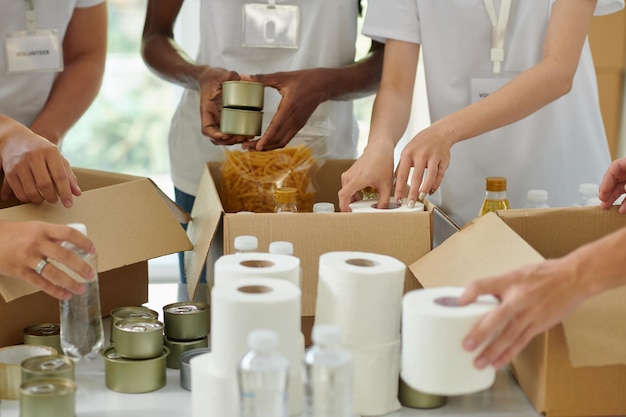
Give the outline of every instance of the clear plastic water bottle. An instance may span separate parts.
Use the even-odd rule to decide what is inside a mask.
[[[289,367],[289,361],[278,352],[279,338],[275,331],[266,329],[252,330],[248,336],[248,343],[250,350],[241,361],[238,370],[238,381],[240,396],[240,417],[288,417],[287,394]]]
[[[84,357],[89,361],[96,358],[104,344],[104,334],[101,314],[98,277],[97,273],[98,265],[98,258],[97,253],[87,253],[68,242],[62,242],[62,246],[71,249],[88,263],[96,273],[93,280],[85,281],[64,265],[56,261],[52,261],[57,268],[61,269],[73,278],[84,283],[86,289],[84,293],[79,295],[75,294],[68,300],[60,300],[60,332],[61,346],[65,354],[76,361]],[[67,225],[87,235],[85,224],[74,223]]]
[[[317,325],[313,328],[312,337],[314,344],[305,354],[306,383],[305,387],[306,399],[305,417],[353,417],[352,406],[352,356],[340,346],[341,337],[339,328],[334,325]]]
[[[545,190],[536,189],[532,189],[527,192],[527,208],[549,208],[549,205],[547,204],[548,194],[549,193]]]
[[[235,236],[234,245],[235,253],[241,253],[256,252],[258,249],[258,240],[256,236],[246,235]]]
[[[270,243],[268,251],[270,253],[275,254],[294,255],[294,247],[292,242],[286,241],[274,241]]]
[[[600,205],[601,202],[598,197],[599,193],[599,185],[592,183],[581,183],[579,186],[579,192],[580,196],[579,201],[574,205],[579,206],[593,206]]]

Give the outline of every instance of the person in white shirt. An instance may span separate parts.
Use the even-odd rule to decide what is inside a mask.
[[[59,147],[63,137],[89,107],[99,90],[103,74],[106,50],[107,13],[105,0],[66,0],[54,1],[16,0],[0,0],[0,22],[3,38],[0,44],[0,166],[4,175],[0,196],[5,201],[13,195],[23,202],[41,203],[45,201],[55,203],[60,200],[67,208],[73,204],[73,196],[80,196],[80,189],[68,163],[62,155]]]
[[[184,210],[191,211],[201,176],[207,161],[224,161],[225,145],[241,143],[245,149],[269,150],[300,143],[310,146],[316,159],[352,159],[357,157],[358,129],[353,111],[352,100],[376,92],[382,67],[383,44],[372,42],[369,54],[356,62],[357,22],[361,0],[282,0],[267,3],[238,0],[200,0],[200,43],[197,57],[194,61],[178,46],[173,36],[173,27],[184,0],[149,0],[143,36],[142,53],[146,63],[158,76],[186,88],[173,118],[169,135],[169,152],[172,178],[175,188],[176,201]],[[263,134],[257,139],[222,134],[219,129],[222,81],[243,79],[261,82],[270,88],[265,89]],[[279,27],[291,29],[280,32]],[[184,283],[184,273],[181,268],[181,277]],[[269,23],[273,24],[271,37]]]
[[[474,351],[486,341],[490,340],[475,359],[475,366],[480,369],[487,366],[502,367],[511,361],[530,341],[533,337],[559,323],[578,306],[588,299],[600,293],[626,284],[626,255],[623,250],[626,245],[626,228],[622,228],[604,237],[589,243],[560,258],[552,259],[494,276],[480,279],[469,284],[459,300],[461,306],[470,303],[482,294],[493,294],[501,300],[500,305],[480,320],[463,340],[463,347],[469,351]],[[612,162],[605,174],[600,186],[601,207],[608,210],[626,191],[626,158],[621,158]],[[621,214],[626,214],[626,203],[623,199],[618,209]]]
[[[406,184],[411,183],[406,197],[409,205],[438,190],[438,204],[460,227],[477,216],[484,196],[484,180],[489,176],[507,177],[507,194],[511,207],[524,207],[528,189],[547,189],[552,207],[572,205],[578,198],[578,185],[584,182],[599,183],[610,156],[598,102],[596,78],[587,36],[592,16],[614,12],[624,7],[624,0],[541,0],[527,1],[505,0],[370,0],[363,30],[364,34],[386,43],[383,75],[374,106],[368,142],[363,154],[342,177],[342,188],[339,193],[341,211],[349,211],[349,203],[358,197],[358,191],[370,185],[378,190],[381,206],[387,206],[390,195],[398,201],[405,196]],[[423,54],[425,80],[432,124],[415,135],[403,149],[394,175],[394,147],[405,131],[409,115],[419,51]]]

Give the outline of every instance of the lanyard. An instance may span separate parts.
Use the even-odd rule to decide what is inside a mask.
[[[483,0],[486,9],[493,27],[492,32],[492,45],[490,53],[490,58],[493,63],[493,73],[501,73],[501,64],[504,60],[504,43],[511,7],[511,0],[502,0],[499,16],[497,16],[495,6],[493,0]]]
[[[33,32],[36,31],[37,24],[36,19],[36,13],[34,7],[33,0],[25,0],[26,4],[26,9],[25,13],[27,28],[29,32]]]

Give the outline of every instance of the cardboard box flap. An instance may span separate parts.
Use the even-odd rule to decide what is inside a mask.
[[[184,262],[187,281],[187,287],[189,298],[193,300],[199,283],[202,270],[212,245],[213,240],[224,211],[218,192],[216,188],[209,169],[205,169],[203,173],[196,197],[187,229],[187,234],[193,245],[193,250],[185,253],[185,260]],[[212,267],[212,264],[206,267]]]
[[[0,210],[0,219],[18,221],[37,219],[54,223],[63,223],[80,222],[86,224],[89,236],[95,243],[99,256],[98,272],[102,272],[191,248],[191,243],[168,205],[164,203],[160,190],[155,190],[155,186],[149,179],[140,179],[102,188],[86,191],[79,197],[75,198],[73,207],[68,209],[59,204],[45,203],[41,205],[27,204]],[[37,291],[36,287],[22,285],[15,280],[6,279],[0,282],[2,296],[8,302],[14,299]]]
[[[410,265],[410,269],[423,287],[454,286],[464,286],[471,281],[507,271],[511,269],[542,261],[544,258],[493,213],[489,213],[464,226],[460,231],[447,239],[437,248]]]
[[[626,349],[624,349],[624,341],[626,341],[626,326],[624,326],[624,313],[626,313],[626,288],[621,287],[596,296],[584,303],[563,321],[570,359],[573,367],[616,365],[626,365]]]

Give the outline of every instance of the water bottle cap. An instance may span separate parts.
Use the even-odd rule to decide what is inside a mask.
[[[530,201],[535,202],[545,202],[548,198],[548,192],[545,190],[535,189],[533,189],[528,191],[527,195],[527,199]]]
[[[336,325],[328,324],[322,324],[314,326],[312,334],[312,339],[315,344],[339,344],[341,341],[341,334],[340,330]]]
[[[335,212],[335,208],[333,203],[327,202],[318,202],[313,205],[313,211],[314,213],[325,212]]]
[[[594,196],[598,194],[599,192],[599,187],[597,184],[591,183],[581,183],[579,186],[579,192],[584,195],[587,196]]]
[[[85,224],[81,223],[70,223],[66,225],[80,232],[85,235],[87,235],[87,229]]]
[[[248,335],[248,344],[251,349],[256,350],[269,350],[277,348],[279,343],[279,337],[277,333],[273,330],[267,329],[257,329],[251,331]]]
[[[258,241],[257,237],[253,236],[245,235],[235,237],[234,242],[234,246],[235,250],[239,250],[250,251],[258,249]]]
[[[269,248],[269,253],[278,254],[293,255],[294,248],[292,243],[287,241],[275,241],[270,243]]]

